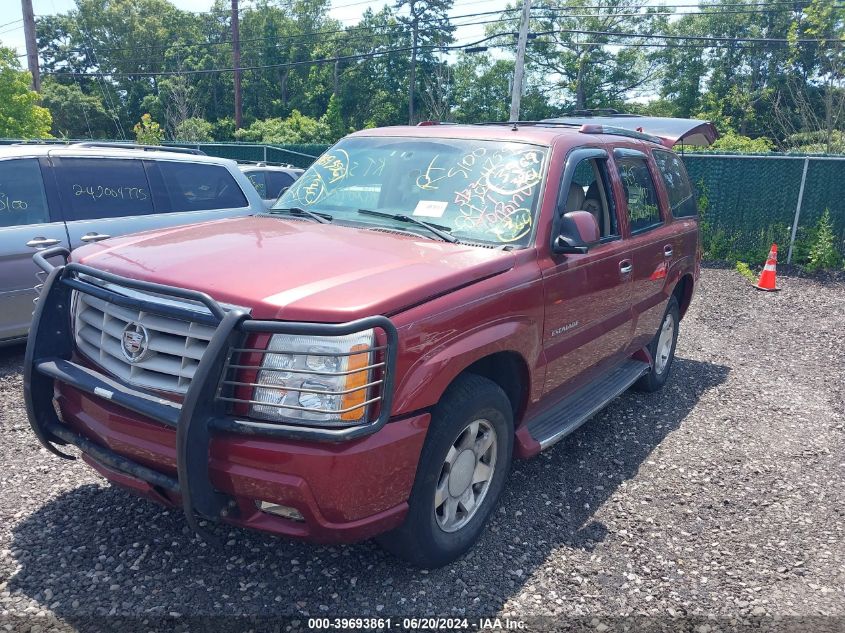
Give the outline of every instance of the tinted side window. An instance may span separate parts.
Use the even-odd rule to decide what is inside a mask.
[[[687,217],[697,215],[697,207],[695,197],[684,166],[680,158],[672,152],[660,151],[654,151],[653,155],[666,188],[671,210],[674,217]]]
[[[169,161],[156,161],[170,201],[171,210],[175,212],[184,211],[210,210],[245,207],[249,204],[237,183],[225,167],[216,165]]]
[[[253,171],[246,174],[250,181],[256,189],[262,199],[268,199],[267,193],[267,188],[265,172],[257,171]]]
[[[0,161],[0,228],[43,223],[49,222],[48,209],[41,172],[37,159],[16,159]]]
[[[150,189],[142,162],[136,159],[89,158],[62,158],[56,171],[57,180],[65,211],[67,221],[104,218],[111,218],[150,214],[154,213]]]
[[[284,188],[288,187],[293,184],[295,178],[284,172],[267,172],[266,177],[267,182],[266,199],[274,199],[278,198]]]
[[[637,157],[622,157],[616,159],[627,202],[630,228],[632,233],[650,228],[662,223],[660,215],[658,199],[654,183],[645,160]]]

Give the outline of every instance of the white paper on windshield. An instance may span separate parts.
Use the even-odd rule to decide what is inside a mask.
[[[448,202],[442,201],[420,200],[417,204],[412,214],[415,216],[438,218],[442,217],[448,205]]]

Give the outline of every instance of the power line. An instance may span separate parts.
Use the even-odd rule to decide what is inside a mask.
[[[397,53],[410,52],[414,47],[409,46],[364,53],[282,63],[248,66],[241,66],[240,70],[245,71],[262,70],[276,68],[289,68],[301,66],[314,65],[344,61],[380,57]],[[146,77],[184,75],[211,74],[229,72],[234,72],[235,68],[214,68],[183,71],[150,71],[130,73],[92,72],[88,73],[57,71],[51,71],[46,74],[70,77],[90,77],[95,78],[118,77]],[[497,38],[507,36],[515,36],[514,31],[494,34],[470,43],[455,45],[418,45],[417,49],[424,49],[443,52],[470,48]]]

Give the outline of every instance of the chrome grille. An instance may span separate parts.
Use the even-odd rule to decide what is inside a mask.
[[[214,327],[200,323],[173,318],[104,301],[94,296],[76,291],[74,303],[74,335],[77,347],[85,356],[114,376],[133,385],[180,394],[185,394],[201,358],[215,331]],[[125,329],[140,326],[146,331],[146,355],[132,362],[125,353],[123,337]]]

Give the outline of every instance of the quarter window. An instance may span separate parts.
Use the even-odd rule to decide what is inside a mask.
[[[79,158],[62,158],[57,173],[58,182],[68,221],[104,218],[112,218],[152,214],[154,210],[150,189],[142,161],[135,159],[124,159],[102,158],[93,159]]]
[[[13,159],[0,162],[0,228],[44,223],[49,222],[49,215],[41,172],[37,159]]]
[[[170,210],[175,212],[209,210],[245,207],[249,204],[237,183],[225,167],[219,165],[169,161],[156,161],[170,202]]]
[[[629,222],[632,233],[649,229],[662,223],[656,189],[645,159],[627,156],[616,159],[627,202]]]
[[[676,217],[687,217],[697,215],[697,207],[693,191],[684,166],[680,158],[672,152],[660,151],[654,151],[653,155],[666,188],[672,215]]]

